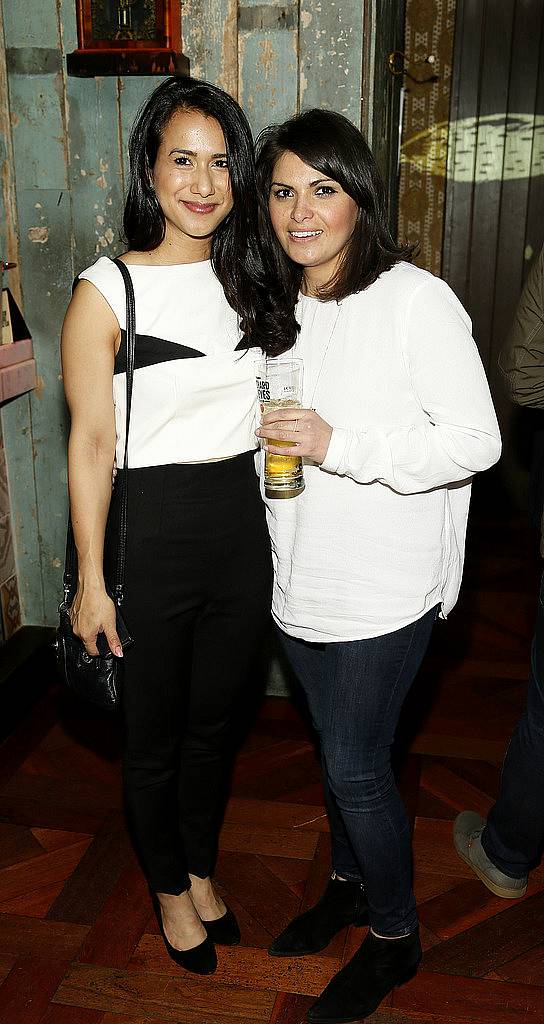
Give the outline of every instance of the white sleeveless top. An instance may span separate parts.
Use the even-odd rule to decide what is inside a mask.
[[[129,468],[138,468],[175,463],[198,462],[231,457],[256,448],[257,404],[254,362],[260,351],[242,348],[237,314],[230,306],[208,260],[196,263],[164,266],[128,265],[135,292],[136,318],[135,371],[129,437]],[[122,342],[115,361],[113,387],[116,427],[116,459],[119,466],[123,464],[125,436],[126,392],[126,356],[124,338],[126,322],[126,305],[124,283],[118,267],[107,257],[102,257],[78,277],[89,281],[99,290],[114,312],[122,332]]]

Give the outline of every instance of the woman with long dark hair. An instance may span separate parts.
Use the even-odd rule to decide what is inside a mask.
[[[386,196],[377,166],[361,133],[340,114],[314,109],[262,133],[257,164],[262,240],[276,274],[302,328],[292,352],[304,362],[304,408],[268,412],[258,432],[270,453],[304,456],[305,491],[291,500],[266,499],[275,571],[273,613],[287,657],[304,689],[320,743],[324,789],[332,842],[332,876],[318,905],[289,924],[269,950],[275,956],[311,954],[323,949],[344,925],[370,923],[369,933],[351,961],[335,976],[307,1015],[310,1021],[328,1024],[358,1020],[372,1013],[387,993],[416,973],[421,951],[412,882],[409,822],[392,774],[390,753],[401,708],[425,652],[437,614],[445,617],[456,601],[461,579],[471,478],[499,458],[500,437],[487,383],[464,309],[445,283],[408,263],[411,250],[395,245],[387,225]]]
[[[131,176],[124,221],[128,249],[122,257],[133,283],[136,309],[136,352],[128,453],[128,537],[123,615],[135,643],[123,653],[116,630],[115,608],[104,583],[116,546],[119,488],[110,489],[115,458],[123,473],[125,380],[125,292],[120,268],[104,256],[80,275],[64,324],[62,346],[64,380],[71,417],[69,476],[71,511],[79,564],[79,587],[72,606],[72,625],[91,655],[97,655],[97,637],[103,632],[111,650],[124,661],[124,788],[129,827],[150,886],[168,952],[177,964],[198,973],[210,973],[216,966],[215,943],[235,944],[240,938],[235,917],[214,891],[212,880],[232,711],[267,623],[271,581],[269,540],[253,464],[256,393],[251,348],[274,353],[294,340],[297,326],[280,293],[267,282],[259,254],[253,148],[248,122],[236,102],[218,88],[184,77],[167,79],[153,93],[137,117],[130,139]]]

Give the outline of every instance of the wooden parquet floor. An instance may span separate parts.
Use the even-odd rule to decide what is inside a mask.
[[[124,830],[119,773],[119,741],[115,722],[70,701],[53,681],[46,694],[0,750],[0,1022],[14,1024],[302,1024],[309,1004],[364,937],[361,929],[347,929],[320,956],[282,960],[267,957],[269,941],[298,910],[313,904],[324,886],[329,868],[329,840],[313,743],[306,721],[294,704],[282,698],[265,699],[236,760],[231,797],[227,807],[216,877],[219,887],[240,919],[242,946],[219,950],[219,969],[213,977],[198,980],[175,968],[165,954],[146,889]],[[511,903],[492,896],[456,856],[451,841],[452,819],[464,807],[486,812],[494,799],[504,747],[523,703],[539,570],[534,541],[519,523],[482,523],[472,531],[463,597],[447,624],[438,625],[427,662],[414,688],[400,731],[399,780],[414,824],[415,880],[425,952],[423,968],[412,982],[393,993],[371,1019],[376,1024],[539,1024],[544,1021],[544,866],[533,872],[527,897]]]

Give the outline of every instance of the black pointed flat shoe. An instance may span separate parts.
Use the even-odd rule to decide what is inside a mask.
[[[231,909],[227,906],[225,914],[220,918],[210,921],[201,920],[206,930],[208,936],[214,944],[219,945],[233,946],[239,944],[241,938],[239,926],[235,916]]]
[[[173,961],[177,965],[194,974],[205,975],[214,973],[217,966],[217,957],[213,941],[208,934],[204,940],[196,946],[185,950],[179,950],[171,945],[164,931],[160,902],[157,896],[153,896],[153,905],[163,940],[168,954]]]

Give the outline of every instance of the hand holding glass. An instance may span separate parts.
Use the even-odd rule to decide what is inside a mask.
[[[302,381],[303,363],[301,359],[286,359],[277,358],[260,360],[256,367],[258,397],[263,415],[278,409],[302,407]],[[266,497],[283,498],[296,496],[304,490],[302,460],[300,456],[283,456],[266,451],[264,479]],[[276,447],[291,447],[294,441],[270,439]]]

